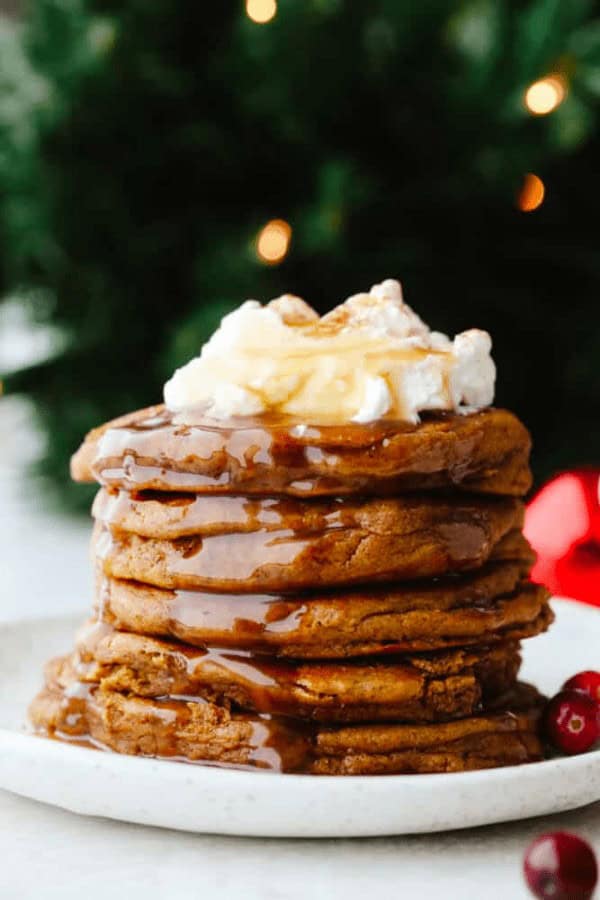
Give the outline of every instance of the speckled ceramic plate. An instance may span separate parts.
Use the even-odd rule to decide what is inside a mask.
[[[292,837],[344,837],[423,833],[482,825],[569,810],[600,799],[600,750],[576,757],[552,760],[525,766],[447,775],[344,777],[316,777],[227,770],[102,753],[30,736],[22,730],[27,703],[40,686],[43,661],[69,648],[76,623],[71,619],[54,619],[0,627],[0,788],[83,814],[202,833]],[[576,670],[600,667],[600,610],[567,601],[554,601],[558,620],[549,634],[526,643],[523,677],[551,694]]]

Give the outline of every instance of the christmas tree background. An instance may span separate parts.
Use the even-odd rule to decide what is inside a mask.
[[[300,294],[322,311],[386,276],[402,279],[407,300],[432,327],[452,333],[477,325],[493,333],[499,376],[497,402],[517,410],[534,433],[536,476],[600,459],[600,323],[599,182],[600,16],[590,0],[362,2],[323,0],[268,0],[275,14],[263,25],[251,19],[252,2],[161,0],[29,0],[26,14],[0,26],[0,296],[22,304],[33,322],[50,323],[62,337],[50,359],[5,375],[4,390],[30,396],[48,441],[38,469],[68,504],[86,507],[90,497],[69,483],[68,458],[87,429],[117,414],[160,400],[162,384],[176,366],[195,355],[224,312],[250,296],[264,301],[285,291]],[[276,261],[262,259],[257,236],[273,218],[290,224]],[[535,116],[523,98],[539,78],[556,85],[555,109]]]

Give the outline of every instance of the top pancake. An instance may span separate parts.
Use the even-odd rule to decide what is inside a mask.
[[[443,413],[424,416],[420,425],[383,421],[366,425],[310,426],[288,419],[240,419],[221,422],[197,415],[184,424],[161,405],[125,415],[92,431],[72,459],[71,473],[76,481],[97,481],[104,485],[132,490],[188,491],[198,493],[238,493],[264,495],[327,496],[352,494],[383,495],[407,491],[452,487],[474,492],[512,496],[523,496],[532,485],[529,466],[530,436],[520,421],[509,411],[491,408],[467,415]]]

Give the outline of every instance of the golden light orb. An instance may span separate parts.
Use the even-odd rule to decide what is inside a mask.
[[[532,173],[527,173],[524,177],[522,185],[517,198],[517,205],[520,210],[524,212],[529,212],[535,210],[542,204],[545,194],[545,187],[543,181],[536,175]]]
[[[288,253],[292,233],[292,229],[287,221],[279,219],[275,219],[266,223],[259,233],[256,240],[256,251],[259,259],[268,264],[273,265],[280,263]]]
[[[566,97],[567,87],[565,80],[561,74],[553,74],[545,77],[535,82],[528,87],[524,95],[524,102],[526,107],[532,114],[540,116],[549,114],[558,107]]]
[[[266,24],[274,18],[277,12],[277,0],[246,0],[246,12],[249,18],[254,22],[258,24]]]

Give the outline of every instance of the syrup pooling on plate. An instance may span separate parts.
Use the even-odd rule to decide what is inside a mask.
[[[107,664],[95,659],[94,652],[108,638],[119,635],[103,622],[92,622],[80,632],[80,650],[71,657],[54,660],[48,670],[48,691],[56,704],[56,716],[52,724],[38,732],[65,742],[107,750],[120,749],[101,739],[104,728],[110,730],[127,709],[130,698],[134,705],[140,701],[135,714],[151,720],[152,733],[158,735],[159,753],[150,752],[144,737],[135,753],[168,758],[181,757],[178,748],[189,724],[203,717],[207,727],[219,727],[224,744],[232,740],[232,728],[241,742],[241,751],[247,766],[280,771],[297,771],[309,763],[313,732],[309,723],[291,720],[277,713],[278,702],[271,703],[267,691],[276,689],[279,664],[258,659],[255,666],[251,655],[213,648],[206,650],[174,645],[169,660],[173,670],[180,668],[193,678],[197,669],[203,665],[222,670],[226,678],[239,679],[256,701],[258,715],[250,716],[238,710],[236,704],[227,701],[223,707],[214,705],[204,693],[181,695],[169,692],[178,684],[166,685],[164,695],[143,697],[106,688]],[[195,761],[222,764],[220,760],[211,756],[211,747],[204,756],[200,745]],[[235,767],[240,767],[238,751]],[[115,697],[119,701],[115,709],[113,702]]]
[[[309,771],[313,756],[313,730],[309,723],[292,723],[267,714],[262,714],[253,720],[248,717],[248,735],[245,748],[247,764],[229,762],[200,754],[193,758],[183,757],[177,748],[177,736],[184,727],[189,704],[201,704],[205,702],[202,698],[187,698],[183,701],[159,699],[153,700],[151,714],[160,728],[162,737],[161,754],[146,754],[140,751],[137,755],[186,763],[194,763],[227,769],[254,770],[258,769],[278,773]],[[90,733],[87,718],[94,704],[95,688],[87,684],[88,696],[86,700],[80,700],[75,712],[72,699],[64,698],[64,724],[62,728],[38,731],[37,734],[68,744],[106,752],[113,752],[118,749],[99,740]],[[76,717],[76,724],[69,721]]]

